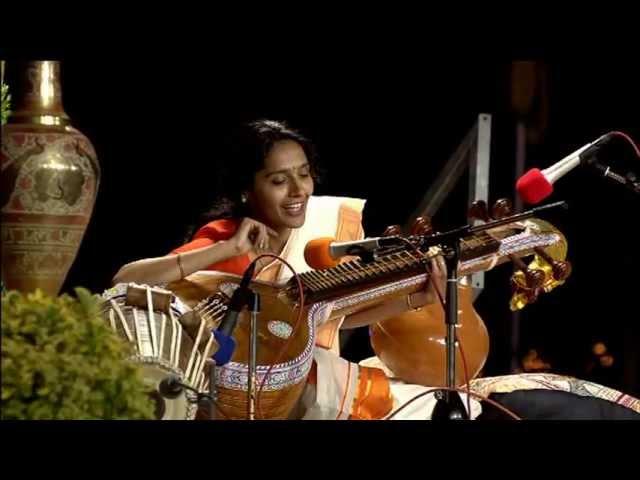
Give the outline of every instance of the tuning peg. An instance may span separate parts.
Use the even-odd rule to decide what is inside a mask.
[[[543,287],[546,280],[546,276],[543,271],[536,269],[531,269],[525,270],[519,269],[515,271],[512,277],[512,283],[520,289],[529,291]]]
[[[527,283],[532,290],[541,288],[546,280],[546,276],[544,272],[540,270],[536,269],[528,269],[526,272],[527,279]]]
[[[468,218],[474,220],[481,220],[485,222],[491,221],[490,220],[488,209],[486,202],[483,200],[475,200],[471,205],[468,210],[467,215]]]
[[[525,290],[525,285],[520,281],[519,277],[515,274],[511,277],[510,281],[511,291],[512,295],[515,295]]]
[[[413,224],[411,231],[412,235],[428,235],[434,232],[433,230],[430,218],[428,217],[422,216],[416,218]]]
[[[551,263],[552,266],[554,279],[558,281],[565,281],[571,274],[572,270],[572,266],[570,262],[566,261],[555,261]]]
[[[572,271],[572,267],[570,261],[564,261],[554,260],[542,247],[537,247],[533,250],[548,263],[551,267],[553,276],[556,281],[563,281],[567,279],[570,275]]]
[[[513,289],[512,293],[512,297],[510,301],[510,307],[512,311],[522,310],[526,306],[537,301],[539,295],[542,290],[540,289],[523,289],[518,287],[517,283],[512,281],[512,285]]]
[[[402,231],[400,226],[398,225],[391,225],[386,228],[382,236],[386,237],[391,236],[397,236],[401,235]]]
[[[497,220],[501,219],[510,215],[513,213],[513,207],[511,201],[505,198],[496,201],[492,208],[492,217]]]
[[[510,301],[510,307],[512,311],[522,310],[529,302],[527,294],[522,290],[514,290],[512,297]]]
[[[511,260],[524,278],[524,282],[526,286],[527,290],[533,290],[542,287],[546,280],[546,275],[542,270],[529,268],[521,259],[513,255],[509,255]]]
[[[540,293],[542,290],[537,288],[535,289],[523,291],[526,296],[529,304],[534,303],[536,302],[538,298]]]

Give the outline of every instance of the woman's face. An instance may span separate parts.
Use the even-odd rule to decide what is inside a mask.
[[[313,194],[314,184],[310,171],[310,165],[303,149],[297,142],[290,140],[284,140],[275,143],[264,160],[264,168],[255,174],[253,191],[249,193],[249,204],[257,219],[277,231],[286,228],[300,228],[304,223],[308,198]]]

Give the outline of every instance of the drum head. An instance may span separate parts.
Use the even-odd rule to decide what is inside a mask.
[[[180,378],[183,383],[194,389],[204,389],[207,379],[204,370],[205,360],[209,355],[212,340],[206,341],[208,331],[201,320],[198,341],[194,342],[179,319],[189,310],[171,292],[155,287],[133,284],[119,284],[103,293],[105,320],[120,337],[131,345],[134,351],[130,360],[140,366],[143,379],[155,404],[155,418],[161,420],[194,420],[197,410],[193,391],[183,389],[174,399],[161,394],[159,388],[162,381],[171,376]]]

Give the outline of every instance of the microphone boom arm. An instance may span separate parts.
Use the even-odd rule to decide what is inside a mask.
[[[564,201],[559,201],[553,203],[533,208],[527,211],[500,219],[473,226],[467,225],[446,232],[417,237],[421,247],[429,247],[437,245],[450,245],[466,236],[484,231],[501,226],[535,217],[539,212],[561,207],[567,210],[568,204]]]

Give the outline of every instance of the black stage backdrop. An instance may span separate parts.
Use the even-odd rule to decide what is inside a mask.
[[[493,115],[490,200],[514,196],[515,122],[510,107],[510,61],[496,62],[437,61],[414,52],[376,55],[353,50],[336,57],[317,55],[198,55],[167,56],[131,50],[113,55],[61,57],[64,105],[73,122],[95,145],[103,172],[95,212],[63,290],[81,285],[101,293],[121,265],[138,258],[162,255],[183,242],[187,229],[211,203],[217,163],[224,161],[221,144],[234,123],[259,117],[282,119],[307,131],[317,144],[327,176],[315,193],[366,197],[365,226],[369,236],[379,235],[388,224],[403,223],[480,113]],[[520,359],[533,348],[557,371],[591,379],[632,394],[640,394],[637,347],[640,343],[637,295],[640,255],[635,228],[640,217],[640,199],[587,171],[577,170],[558,182],[552,199],[569,201],[569,213],[555,213],[547,217],[567,235],[574,273],[567,283],[525,310],[522,316]],[[586,72],[581,62],[549,61],[549,125],[540,144],[529,148],[527,166],[544,168],[607,131],[623,130],[640,142],[640,75],[624,63],[601,65]],[[487,274],[485,290],[475,305],[491,334],[491,349],[484,375],[509,373],[511,316],[508,306],[510,267],[505,265]],[[439,230],[465,222],[465,179],[433,221]],[[640,161],[622,141],[608,149],[607,159],[620,170],[640,169]],[[347,342],[343,355],[355,361],[371,354],[365,328]],[[599,340],[605,343],[614,360],[612,367],[589,369],[592,345]]]

